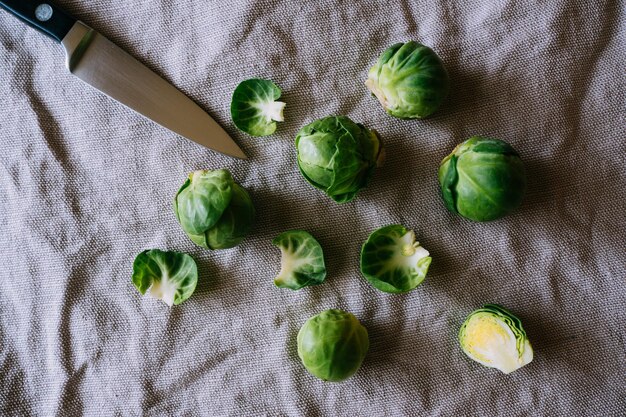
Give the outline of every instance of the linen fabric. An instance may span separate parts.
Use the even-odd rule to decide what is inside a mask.
[[[0,17],[0,415],[18,416],[626,416],[626,256],[625,5],[623,1],[285,1],[128,0],[123,2],[59,0],[60,5],[146,64],[206,109],[248,154],[249,160],[230,159],[169,132],[93,89],[67,72],[61,46],[2,11]],[[439,195],[437,165],[460,142],[476,134],[507,140],[521,155],[528,173],[528,191],[519,211],[492,223],[473,223],[447,211]],[[345,115],[381,134],[388,160],[354,201],[340,206],[305,182],[297,168],[293,138],[301,126],[330,114]],[[184,235],[172,211],[173,197],[191,170],[226,168],[249,191],[257,210],[257,222],[249,237],[235,249],[211,252],[197,247]],[[363,85],[369,69],[387,46],[412,39],[435,49],[449,71],[452,91],[438,112],[425,121],[396,119],[388,116]],[[296,331],[310,317],[330,307],[353,312],[369,332],[371,346],[361,370],[344,383],[324,383],[308,374],[297,357]],[[373,229],[399,223],[413,230],[434,259],[425,282],[405,295],[383,294],[369,285],[359,272],[359,249]],[[535,361],[508,376],[469,360],[460,349],[456,335],[467,314],[486,303],[500,303],[520,318],[535,350]],[[130,281],[134,256],[148,248],[188,252],[196,259],[200,273],[198,288],[190,299],[174,308],[139,294]],[[282,88],[286,120],[272,137],[253,138],[235,129],[229,114],[230,98],[238,82],[253,77],[271,79]],[[281,255],[270,240],[289,229],[306,229],[321,242],[329,274],[325,284],[295,292],[273,286]]]

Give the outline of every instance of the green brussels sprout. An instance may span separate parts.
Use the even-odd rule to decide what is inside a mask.
[[[192,241],[198,245],[208,249],[225,249],[234,247],[242,241],[251,229],[255,215],[255,210],[249,195],[245,189],[235,183],[230,173],[224,169],[217,170],[201,170],[192,172],[177,194],[174,201],[174,210],[178,220],[185,232]]]
[[[231,116],[236,127],[245,132],[253,136],[267,136],[273,134],[277,127],[276,121],[280,122],[284,121],[283,113],[286,103],[278,101],[282,91],[270,80],[256,79],[250,79],[240,83],[236,88],[233,94],[231,105]]]
[[[281,249],[281,269],[274,282],[277,287],[298,290],[306,286],[319,285],[325,280],[326,274],[326,270],[322,248],[315,238],[306,231],[298,230],[293,230],[282,233],[271,242]]]
[[[305,126],[298,132],[295,142],[297,153],[297,160],[300,171],[306,180],[315,187],[323,191],[336,202],[343,203],[351,201],[362,188],[366,186],[376,167],[380,158],[382,162],[382,147],[381,142],[376,132],[368,129],[344,116],[330,116],[315,121]]]
[[[297,335],[298,354],[305,368],[313,375],[325,381],[337,382],[345,380],[352,376],[360,367],[369,348],[368,332],[353,314],[336,309],[331,309],[322,312],[306,321]]]
[[[514,210],[521,204],[526,186],[526,178],[524,166],[519,155],[509,144],[500,140],[474,136],[457,146],[452,153],[443,159],[439,168],[438,175],[444,201],[447,208],[451,211],[457,213],[466,218],[478,222],[495,220],[502,217]]]
[[[533,361],[533,350],[519,319],[503,307],[493,304],[485,304],[483,307],[471,313],[460,328],[459,339],[461,347],[467,356],[485,366],[495,368],[506,374],[510,373]]]
[[[390,225],[378,229],[372,233],[362,247],[360,261],[360,268],[363,275],[373,286],[381,291],[389,293],[402,293],[407,292],[415,288],[424,280],[432,260],[427,250],[420,246],[416,240],[414,232],[400,225]]]
[[[188,254],[170,251],[162,251],[158,249],[151,249],[140,253],[136,257],[133,264],[132,282],[143,296],[147,292],[149,296],[164,301],[168,306],[177,305],[189,298],[195,290],[198,278],[198,271],[194,259]]]
[[[403,43],[396,43],[383,52],[376,63],[369,71],[366,86],[378,99],[387,113],[395,117],[405,119],[425,118],[434,113],[446,97],[449,89],[449,81],[447,72],[442,62],[432,49],[413,41]]]

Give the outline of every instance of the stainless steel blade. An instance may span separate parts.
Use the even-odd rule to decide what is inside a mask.
[[[66,52],[67,66],[72,74],[119,102],[172,131],[204,146],[230,156],[246,159],[246,155],[242,151],[230,137],[208,114],[189,98],[137,60],[107,39],[81,22],[77,22],[61,42]]]

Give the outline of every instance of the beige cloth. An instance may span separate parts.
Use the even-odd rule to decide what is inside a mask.
[[[0,11],[0,384],[0,415],[241,416],[255,415],[308,416],[436,416],[626,416],[626,259],[625,4],[620,1],[269,1],[136,0],[121,2],[64,0],[59,3],[164,76],[211,113],[251,157],[248,162],[227,158],[179,137],[119,105],[66,73],[60,46]],[[528,171],[529,189],[520,211],[500,221],[478,225],[445,211],[435,178],[439,162],[459,142],[476,133],[508,140],[520,152]],[[343,114],[380,132],[387,148],[387,162],[353,203],[338,205],[306,183],[296,167],[293,140],[301,125],[330,114]],[[170,202],[189,171],[201,168],[226,168],[251,192],[259,217],[251,236],[236,249],[209,253],[193,245],[180,230]],[[386,115],[364,86],[367,71],[387,45],[411,39],[427,44],[441,56],[451,75],[452,91],[439,113],[425,121],[401,121]],[[361,371],[342,384],[319,382],[304,370],[296,356],[296,333],[306,319],[327,308],[342,308],[355,314],[369,330],[372,345]],[[434,260],[424,284],[404,296],[379,293],[359,275],[359,248],[374,228],[397,222],[413,229]],[[508,377],[469,360],[458,347],[457,332],[466,315],[486,302],[500,303],[519,315],[535,348],[535,361]],[[148,247],[190,252],[198,261],[201,278],[197,292],[182,305],[171,309],[161,302],[139,296],[130,280],[133,257]],[[252,138],[236,130],[229,116],[230,95],[240,81],[253,77],[271,78],[283,89],[287,118],[273,137]],[[325,284],[297,292],[275,288],[271,282],[279,267],[279,252],[270,241],[282,231],[304,228],[319,238],[327,256],[328,278]]]

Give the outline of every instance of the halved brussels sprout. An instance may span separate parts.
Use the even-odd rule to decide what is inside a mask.
[[[466,218],[478,222],[495,220],[504,216],[514,210],[521,204],[526,189],[526,178],[524,166],[517,152],[507,143],[501,140],[475,136],[459,144],[441,163],[438,173],[442,194],[446,207],[451,211],[457,213]]]
[[[191,296],[195,290],[198,278],[198,273],[196,264],[192,257],[188,254],[170,251],[162,251],[158,249],[151,249],[140,253],[134,260],[133,267],[132,282],[142,295],[147,292],[149,296],[162,300],[169,306],[180,304]]]
[[[356,317],[350,313],[335,309],[331,309],[322,312],[306,321],[297,335],[298,354],[305,368],[313,375],[325,381],[338,382],[349,378],[359,369],[369,348],[369,341],[367,329],[362,326]]]
[[[177,194],[174,201],[174,208],[176,216],[184,231],[193,242],[200,246],[210,249],[221,249],[232,248],[241,242],[251,229],[255,215],[255,209],[249,196],[244,188],[235,183],[230,173],[224,169],[218,170],[201,170],[192,172]]]
[[[404,293],[417,287],[424,279],[432,260],[427,250],[420,246],[416,240],[414,232],[401,225],[390,225],[378,229],[372,233],[362,247],[360,261],[361,272],[372,285],[383,292],[392,293]]]
[[[356,123],[344,116],[330,116],[315,121],[305,126],[298,132],[295,142],[297,153],[297,160],[300,171],[306,180],[315,187],[323,191],[336,202],[343,203],[351,201],[362,188],[366,186],[376,167],[380,157],[382,162],[382,144],[376,132]]]
[[[438,56],[430,48],[413,41],[408,42],[395,44],[385,50],[376,63],[369,71],[366,86],[378,99],[387,113],[395,117],[406,119],[424,118],[435,112],[448,94],[449,86],[448,74]]]
[[[275,132],[277,126],[276,122],[284,122],[283,111],[286,105],[284,102],[277,101],[281,95],[281,91],[271,80],[255,79],[250,79],[240,83],[236,88],[233,94],[231,105],[231,114],[233,121],[237,128],[253,136],[268,136]]]
[[[318,285],[324,281],[326,276],[326,270],[322,248],[315,238],[306,231],[298,230],[293,230],[282,233],[271,242],[281,250],[281,269],[274,282],[277,287],[297,290],[307,286]]]
[[[488,367],[496,368],[506,374],[510,373],[533,361],[533,351],[520,320],[510,312],[501,306],[494,304],[485,304],[483,307],[471,313],[460,328],[459,339],[461,347],[468,357]]]

